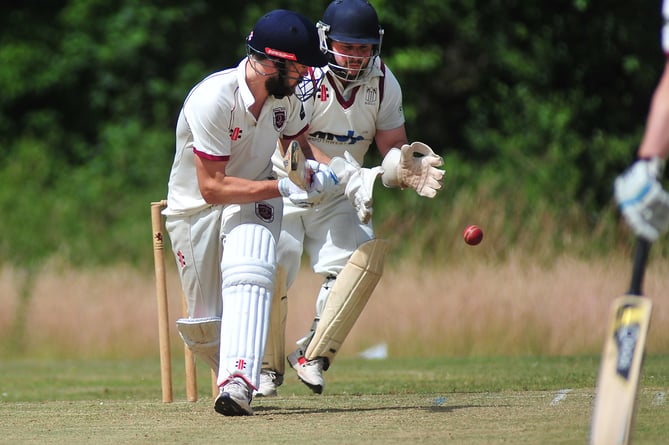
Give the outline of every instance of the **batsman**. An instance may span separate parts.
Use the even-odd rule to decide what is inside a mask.
[[[252,416],[252,392],[258,388],[276,272],[276,241],[280,233],[283,195],[298,205],[313,206],[335,183],[336,177],[324,166],[314,165],[300,176],[310,180],[307,191],[286,178],[277,180],[272,172],[272,157],[277,139],[287,144],[308,129],[308,119],[302,104],[314,91],[301,90],[302,79],[309,71],[325,65],[326,57],[320,49],[317,30],[312,21],[297,13],[282,9],[271,11],[260,18],[246,40],[247,55],[236,66],[213,73],[194,86],[188,94],[180,111],[176,129],[176,149],[169,180],[165,227],[170,237],[188,310],[188,317],[178,320],[177,326],[184,343],[216,372],[219,394],[214,403],[215,411],[226,416]]]
[[[297,343],[297,348],[286,357],[299,379],[315,393],[322,393],[325,384],[323,374],[331,365],[382,275],[387,246],[385,241],[375,237],[372,221],[372,193],[375,180],[380,176],[385,187],[411,188],[421,196],[433,198],[441,187],[444,174],[443,159],[423,142],[408,143],[403,112],[401,87],[392,72],[379,57],[384,31],[380,25],[374,7],[366,0],[333,0],[317,24],[321,49],[327,54],[328,64],[321,78],[312,78],[306,81],[317,85],[315,96],[304,104],[311,118],[307,135],[300,141],[306,154],[329,166],[338,177],[338,186],[318,204],[308,209],[298,207],[285,200],[282,228],[277,247],[278,268],[268,336],[257,395],[274,396],[284,379],[285,363],[285,328],[287,309],[287,291],[295,281],[304,251],[308,254],[313,271],[325,279],[316,298],[315,316],[311,327]],[[364,157],[373,142],[383,157],[382,165],[363,169]],[[277,147],[273,158],[274,170],[281,177],[289,176],[281,147]]]

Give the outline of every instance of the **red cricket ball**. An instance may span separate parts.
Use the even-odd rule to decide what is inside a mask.
[[[470,245],[477,245],[482,241],[483,237],[483,232],[478,226],[474,225],[470,225],[465,228],[463,233],[463,237],[465,242]]]

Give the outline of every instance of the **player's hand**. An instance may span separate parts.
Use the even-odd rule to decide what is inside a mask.
[[[286,177],[279,180],[278,187],[281,196],[286,197],[294,204],[300,207],[310,207],[319,203],[333,191],[337,184],[337,177],[328,166],[312,160],[307,160],[308,173],[310,178],[307,182],[307,190],[303,189]]]
[[[329,166],[338,178],[339,183],[342,187],[346,186],[352,175],[357,174],[361,167],[359,163],[352,157],[348,151],[346,151],[343,158],[339,156],[333,157],[330,161]]]
[[[669,226],[669,194],[663,189],[659,179],[662,175],[663,163],[658,157],[650,159],[641,159],[637,161],[623,173],[616,178],[614,185],[614,196],[626,221],[636,235],[640,236],[650,241],[655,241]]]
[[[345,187],[344,193],[349,201],[355,208],[359,221],[364,224],[368,223],[371,218],[373,211],[373,187],[375,180],[383,171],[382,167],[378,166],[373,168],[362,168],[349,152],[344,152],[344,158],[336,157],[331,160],[330,165],[332,169]]]
[[[364,224],[368,223],[372,216],[373,210],[373,200],[372,196],[374,183],[377,177],[382,174],[383,170],[381,166],[370,168],[361,168],[358,173],[353,175],[346,186],[345,194],[356,210],[359,221]]]
[[[421,196],[432,198],[442,188],[445,171],[439,168],[443,165],[443,158],[435,153],[429,146],[421,142],[414,142],[410,145],[404,144],[400,149],[392,148],[384,158],[382,165],[384,169],[383,182],[387,187],[413,188]]]
[[[328,165],[320,163],[314,160],[306,160],[311,175],[310,186],[310,190],[319,194],[321,200],[324,199],[335,192],[339,183],[339,179],[332,169]]]

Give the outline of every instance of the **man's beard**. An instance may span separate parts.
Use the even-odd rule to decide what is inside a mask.
[[[265,87],[269,94],[273,96],[278,99],[294,94],[294,87],[287,86],[285,81],[286,79],[284,76],[280,75],[279,76],[267,78],[265,82]]]

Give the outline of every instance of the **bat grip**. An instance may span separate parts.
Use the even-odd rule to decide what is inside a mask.
[[[629,291],[629,295],[642,295],[642,291],[641,289],[647,262],[651,245],[651,242],[641,237],[637,237],[634,254],[632,273],[632,276]]]

